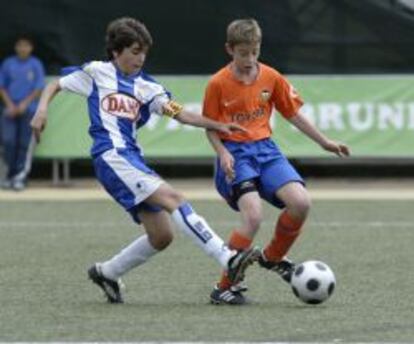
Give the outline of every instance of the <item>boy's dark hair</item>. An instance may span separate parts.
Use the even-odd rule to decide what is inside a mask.
[[[128,17],[123,17],[114,20],[108,24],[106,35],[106,50],[107,56],[111,61],[113,58],[113,51],[121,53],[125,47],[130,47],[133,43],[137,42],[141,48],[150,48],[153,42],[151,35],[143,23],[136,19]]]
[[[34,46],[34,42],[33,38],[30,34],[24,33],[22,34],[18,34],[20,35],[15,36],[15,41],[14,39],[15,44],[20,41],[24,41],[28,42],[33,46]]]

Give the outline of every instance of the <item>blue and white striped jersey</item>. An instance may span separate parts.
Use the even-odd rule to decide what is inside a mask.
[[[62,89],[76,93],[87,98],[90,121],[89,133],[94,141],[91,150],[93,158],[112,148],[121,149],[125,148],[140,149],[136,141],[136,130],[147,122],[152,113],[162,114],[162,106],[170,100],[170,94],[150,76],[141,71],[133,75],[125,76],[112,62],[94,61],[79,67],[70,67],[62,69],[65,76],[60,78],[59,84]]]

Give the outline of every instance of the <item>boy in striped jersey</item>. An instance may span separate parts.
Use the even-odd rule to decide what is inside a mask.
[[[89,132],[93,140],[91,152],[97,178],[109,194],[123,207],[128,211],[137,223],[142,223],[146,232],[110,259],[104,262],[94,264],[88,271],[89,276],[104,292],[109,302],[122,303],[119,278],[133,268],[145,263],[148,259],[167,247],[173,239],[170,217],[177,228],[190,237],[206,254],[215,258],[235,283],[242,279],[246,268],[255,259],[259,252],[255,249],[239,251],[229,249],[201,216],[199,216],[181,194],[175,190],[147,165],[143,158],[141,149],[136,142],[136,131],[147,123],[152,113],[170,116],[183,123],[228,134],[236,130],[243,130],[240,126],[232,123],[222,124],[184,110],[160,84],[142,70],[147,53],[152,44],[152,38],[144,24],[134,18],[119,18],[109,24],[106,35],[106,47],[109,60],[91,62],[79,67],[64,69],[64,76],[48,85],[41,97],[38,109],[32,123],[35,135],[38,139],[46,124],[48,104],[60,90],[67,90],[87,98],[90,125]]]

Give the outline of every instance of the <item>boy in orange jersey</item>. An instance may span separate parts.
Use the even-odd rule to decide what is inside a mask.
[[[260,266],[278,273],[285,281],[290,282],[294,264],[285,256],[299,234],[309,211],[310,200],[301,177],[280,150],[277,144],[270,139],[272,133],[269,121],[273,107],[286,119],[325,150],[341,156],[348,156],[350,152],[346,145],[332,141],[325,136],[299,112],[303,102],[295,90],[283,76],[274,69],[258,61],[262,35],[258,23],[252,19],[242,19],[231,22],[227,29],[226,51],[232,58],[232,62],[214,74],[207,86],[202,115],[223,123],[236,122],[249,131],[237,132],[227,135],[207,130],[207,136],[217,155],[215,174],[215,181],[217,190],[233,209],[241,212],[241,226],[232,232],[229,241],[229,246],[235,249],[244,249],[249,248],[263,218],[261,198],[282,210],[277,222],[273,238],[262,251],[258,261]],[[214,304],[243,304],[247,301],[243,294],[246,289],[240,285],[233,285],[224,272],[220,280],[209,297]]]

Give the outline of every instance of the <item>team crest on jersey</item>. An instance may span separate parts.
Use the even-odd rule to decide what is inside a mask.
[[[266,102],[270,99],[271,95],[270,91],[269,91],[265,89],[261,91],[260,95],[260,99],[262,102]]]
[[[136,120],[139,114],[139,109],[141,104],[138,100],[131,96],[123,93],[113,93],[104,97],[101,102],[101,108],[106,112],[115,116],[122,118],[126,118],[132,120]]]

